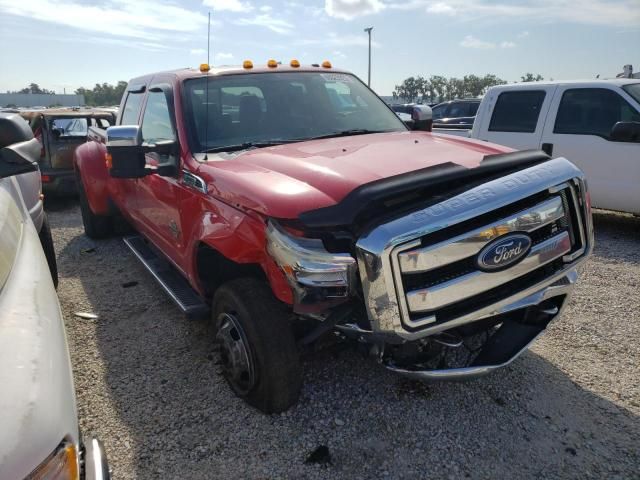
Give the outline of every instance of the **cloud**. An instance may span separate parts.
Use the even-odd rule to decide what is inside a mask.
[[[455,8],[453,6],[446,3],[439,2],[434,4],[427,7],[427,12],[432,13],[439,14],[443,14],[454,15],[457,13]]]
[[[0,0],[0,12],[32,19],[105,34],[159,41],[166,33],[179,32],[192,32],[196,28],[207,23],[207,16],[164,1],[141,0],[134,2],[123,0],[112,0],[108,3],[97,5],[89,5],[71,0],[63,0],[56,2],[49,0],[34,0],[19,2],[11,0]]]
[[[333,32],[329,32],[326,36],[318,39],[305,38],[296,43],[303,45],[316,45],[342,47],[348,46],[367,47],[368,45],[368,36],[363,33],[362,35],[348,34],[344,35]],[[377,48],[381,46],[381,44],[372,39],[372,46]]]
[[[272,11],[272,7],[268,5],[264,5],[259,8],[260,11],[264,13],[267,13]]]
[[[221,53],[216,53],[215,56],[216,61],[220,61],[233,59],[234,57],[235,56],[231,53],[219,52]]]
[[[242,2],[239,0],[203,0],[203,5],[207,7],[211,7],[215,14],[215,11],[223,11],[238,12],[245,13],[251,11],[254,7],[248,2]]]
[[[199,48],[195,48],[197,49],[192,49],[190,50],[190,54],[196,56],[201,56],[206,54],[207,53],[205,49]]]
[[[459,45],[466,48],[483,49],[492,49],[497,47],[504,48],[514,48],[518,45],[514,42],[510,41],[503,41],[498,44],[491,42],[482,40],[475,37],[471,35],[466,35]]]
[[[340,51],[336,50],[337,51],[333,51],[332,54],[335,58],[340,58],[342,59],[347,57],[347,55]]]
[[[561,22],[575,24],[595,25],[619,27],[624,26],[637,28],[640,24],[640,9],[637,0],[582,0],[578,3],[572,0],[530,0],[525,3],[518,3],[501,0],[496,1],[482,0],[440,0],[434,4],[432,0],[389,0],[383,7],[402,10],[424,9],[429,13],[435,15],[456,15],[461,18],[471,20],[484,19],[494,22],[510,23],[516,20],[550,22]]]
[[[348,20],[358,17],[377,13],[385,8],[385,4],[378,0],[325,0],[325,11],[328,16]]]
[[[488,49],[495,48],[495,44],[491,42],[483,41],[470,35],[466,35],[459,45],[466,48],[483,49]]]
[[[242,18],[235,21],[234,24],[242,26],[258,26],[266,28],[276,33],[284,35],[292,33],[293,25],[283,19],[273,18],[270,14],[267,13],[261,14],[251,18]]]
[[[517,38],[525,38],[529,36],[529,32],[527,31],[523,31],[517,35]]]

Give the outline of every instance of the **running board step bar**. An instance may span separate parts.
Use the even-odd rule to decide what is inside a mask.
[[[183,277],[170,263],[155,252],[141,236],[131,236],[123,238],[124,242],[130,249],[133,253],[153,276],[176,304],[189,318],[201,318],[209,315],[210,311],[209,307],[205,302]]]

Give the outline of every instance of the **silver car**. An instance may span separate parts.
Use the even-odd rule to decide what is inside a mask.
[[[41,208],[34,207],[34,198],[24,198],[23,193],[33,194],[29,187],[29,174],[36,172],[40,146],[26,123],[18,115],[0,113],[0,386],[0,479],[108,479],[110,475],[102,446],[96,439],[81,439],[78,424],[72,373],[63,320],[47,258],[44,253],[40,237],[31,215],[42,219]]]

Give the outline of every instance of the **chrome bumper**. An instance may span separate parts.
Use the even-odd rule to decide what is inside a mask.
[[[559,317],[567,303],[578,277],[577,271],[573,269],[554,282],[533,292],[526,291],[508,298],[501,302],[490,307],[495,315],[522,309],[526,307],[538,305],[542,302],[560,296],[564,296],[561,308],[554,314],[549,324]],[[388,369],[406,377],[413,379],[426,381],[453,380],[468,380],[486,375],[492,371],[510,364],[526,350],[544,331],[544,329],[530,338],[527,343],[512,357],[501,363],[489,365],[482,365],[458,368],[435,370],[426,370],[402,368],[389,363],[383,365]],[[481,312],[473,312],[477,314]]]
[[[84,466],[82,479],[86,480],[109,480],[111,477],[104,448],[101,442],[94,438],[89,438],[84,441],[84,456],[83,460]]]

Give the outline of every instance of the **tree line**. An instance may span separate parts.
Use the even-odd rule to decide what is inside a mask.
[[[409,101],[438,102],[460,98],[478,97],[483,95],[489,87],[509,83],[493,74],[488,74],[481,77],[477,75],[471,74],[460,78],[452,77],[448,78],[438,75],[434,75],[427,78],[420,76],[407,78],[401,84],[396,86],[393,92],[394,99],[403,99]],[[520,78],[522,82],[545,80],[540,74],[527,73]]]
[[[16,91],[8,91],[5,93],[14,94],[55,94],[55,91],[42,88],[36,83],[31,83],[26,87]]]
[[[84,95],[85,104],[89,106],[105,106],[118,105],[123,95],[126,88],[127,82],[123,81],[119,81],[116,85],[112,85],[105,82],[101,84],[97,83],[92,89],[81,87],[76,89],[74,93],[78,95]],[[7,93],[36,94],[55,94],[55,91],[40,87],[37,83],[31,83],[26,87],[16,91],[7,91]]]
[[[100,84],[96,83],[92,89],[88,89],[83,87],[78,88],[75,93],[79,95],[84,95],[86,105],[93,106],[104,106],[119,105],[128,83],[124,81],[120,81],[115,85],[104,83]]]

